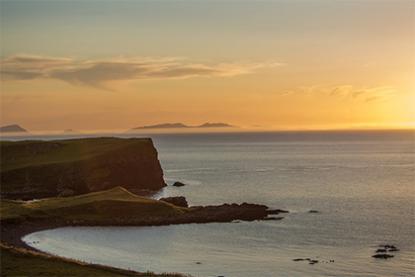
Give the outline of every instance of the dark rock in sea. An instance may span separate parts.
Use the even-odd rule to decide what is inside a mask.
[[[222,222],[231,222],[235,220],[253,221],[256,220],[264,220],[268,215],[267,211],[268,207],[264,205],[246,203],[238,204],[232,203],[234,204],[225,204],[214,206],[195,206],[188,208],[191,210],[187,213],[183,214],[180,220],[184,223],[192,222],[193,223]]]
[[[308,213],[321,213],[317,210],[309,210]]]
[[[177,206],[182,207],[188,207],[188,204],[186,198],[182,196],[178,196],[176,197],[168,197],[159,199],[159,200],[170,203]]]
[[[392,245],[386,245],[385,248],[386,248],[390,251],[399,251],[399,250],[396,246]]]
[[[377,247],[386,248],[393,248],[397,247],[391,244],[382,244]]]
[[[178,182],[174,182],[173,185],[173,186],[177,187],[181,187],[185,186],[185,184],[181,182],[177,181]]]
[[[393,256],[395,255],[385,254],[376,254],[372,256],[373,258],[382,259],[387,259],[395,257]]]
[[[400,251],[399,248],[398,248],[394,245],[384,244],[386,245],[379,245],[380,248],[377,250],[376,251],[377,253],[382,252],[393,252]]]
[[[268,214],[276,214],[285,213],[289,213],[289,211],[280,209],[275,209],[271,210],[268,210]]]
[[[311,265],[313,265],[319,262],[318,260],[310,260],[309,263]]]
[[[275,221],[283,219],[283,217],[267,217],[262,220],[269,221]]]
[[[297,258],[292,260],[296,262],[303,261],[309,261],[307,262],[311,265],[313,265],[320,262],[323,263],[334,263],[334,260],[330,259],[332,260],[323,260],[321,261],[316,259],[306,258]]]

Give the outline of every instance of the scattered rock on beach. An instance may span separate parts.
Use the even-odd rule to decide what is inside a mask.
[[[185,184],[181,182],[177,181],[173,183],[173,186],[178,187],[182,187],[186,185],[187,184]]]

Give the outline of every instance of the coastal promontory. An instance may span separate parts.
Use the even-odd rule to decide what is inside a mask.
[[[121,186],[133,192],[140,194],[158,190],[165,186],[162,169],[158,158],[158,154],[150,138],[136,138],[126,139],[107,137],[105,138],[90,138],[48,141],[1,141],[1,198],[26,200],[60,196],[70,196],[108,189],[118,186]]]

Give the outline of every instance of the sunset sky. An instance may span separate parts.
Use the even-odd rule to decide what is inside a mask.
[[[188,124],[200,124],[206,122],[225,122],[246,128],[281,129],[392,128],[415,128],[415,1],[384,0],[333,0],[205,1],[199,0],[177,1],[8,1],[0,0],[1,20],[1,125],[17,123],[30,130],[48,131],[72,128],[78,130],[120,130],[138,126],[168,122],[182,122]]]

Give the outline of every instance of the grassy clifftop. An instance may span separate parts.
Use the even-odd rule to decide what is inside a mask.
[[[47,141],[21,141],[17,142],[5,141],[0,141],[1,153],[0,169],[1,175],[1,198],[18,199],[28,199],[50,197],[61,195],[74,195],[107,189],[117,186],[123,186],[133,191],[146,190],[157,190],[165,186],[162,169],[157,157],[157,152],[150,139],[93,138],[78,139]]]
[[[171,273],[173,274],[165,273],[166,274],[142,273],[120,269],[99,265],[93,265],[84,263],[77,261],[66,259],[28,250],[0,244],[0,253],[2,265],[1,272],[1,276],[60,276],[83,277],[89,276],[106,277],[137,276],[135,277],[184,277],[184,275]]]
[[[33,201],[2,200],[0,206],[0,219],[4,222],[17,222],[36,221],[44,219],[50,221],[54,220],[70,224],[76,224],[115,225],[120,224],[125,225],[132,224],[132,225],[159,219],[179,216],[188,210],[165,202],[142,197],[133,194],[121,187],[117,187],[112,189],[104,191],[90,193],[78,196],[47,198],[41,200]]]

